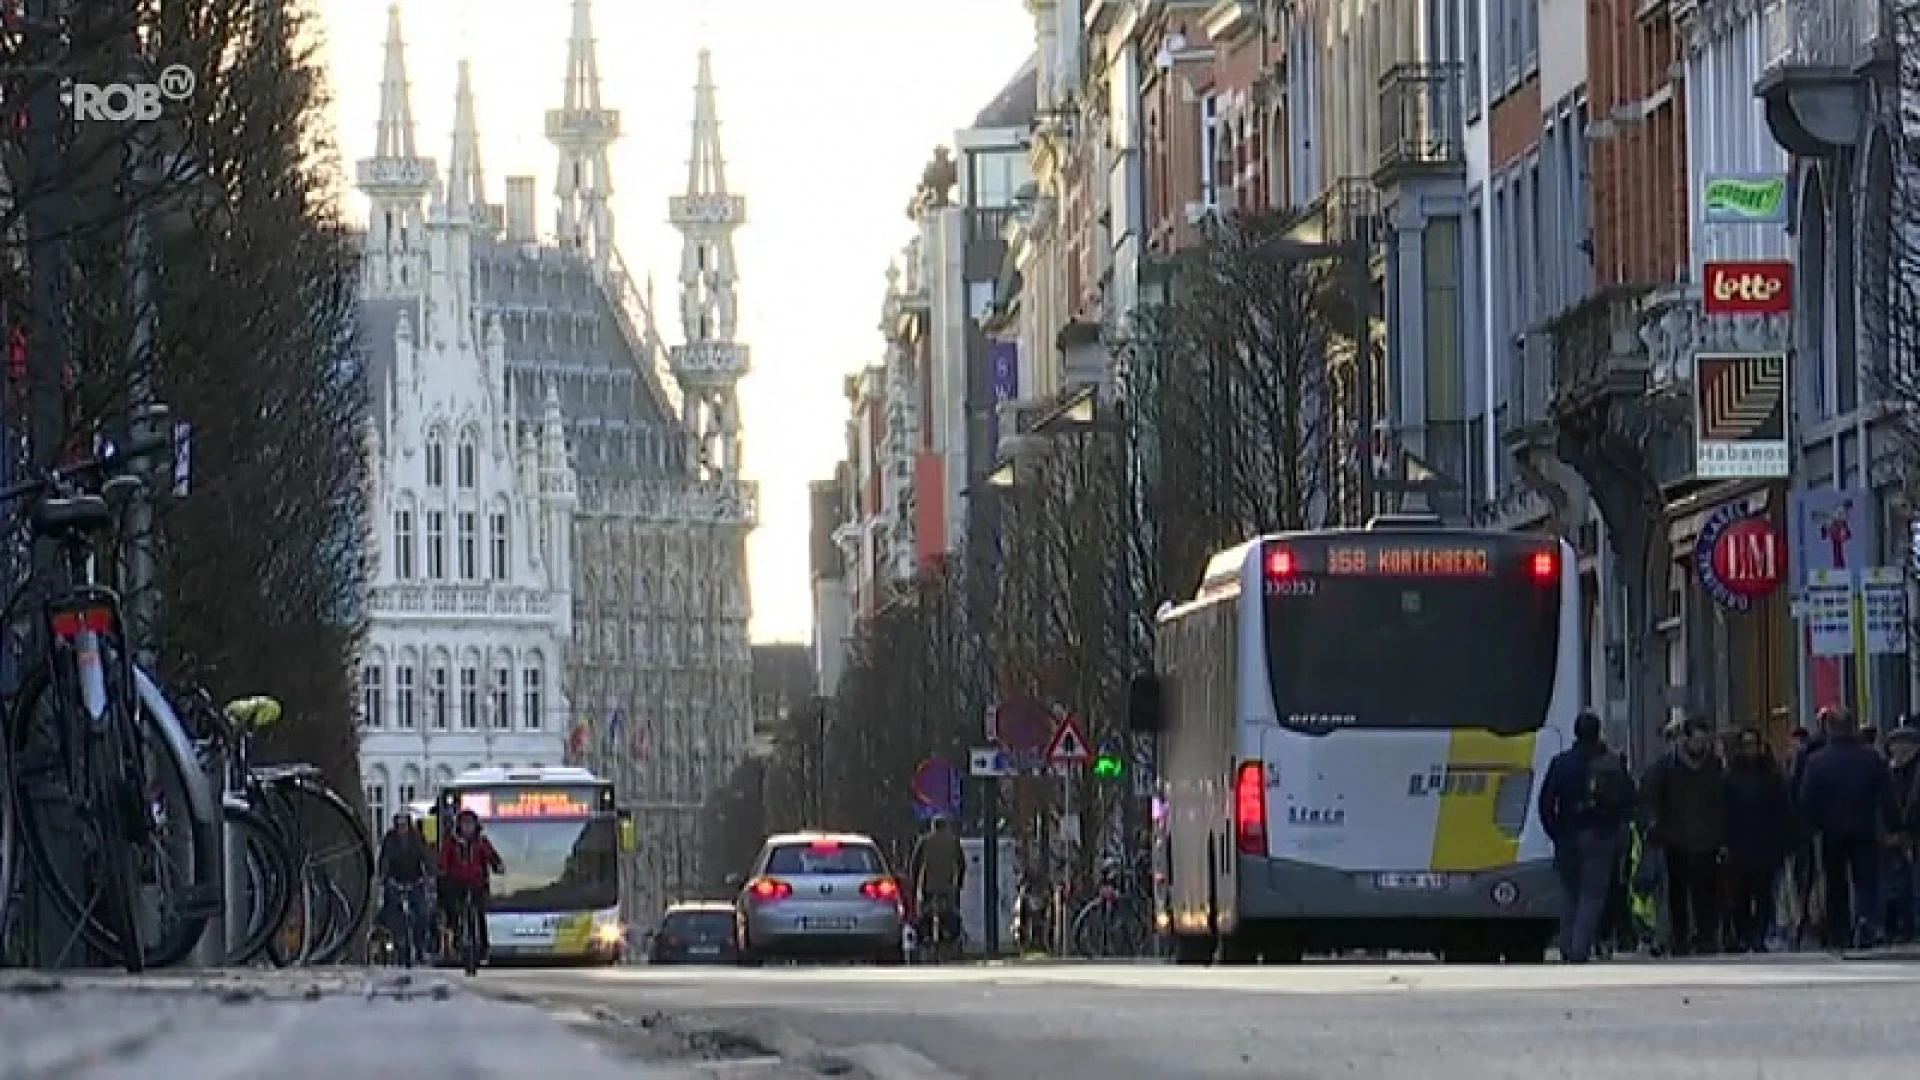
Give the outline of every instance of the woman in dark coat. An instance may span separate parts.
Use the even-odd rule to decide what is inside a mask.
[[[1787,778],[1755,730],[1747,729],[1740,733],[1725,781],[1727,862],[1733,885],[1729,894],[1728,941],[1733,948],[1745,951],[1764,951],[1775,913],[1774,899],[1778,878],[1793,843],[1793,811]]]

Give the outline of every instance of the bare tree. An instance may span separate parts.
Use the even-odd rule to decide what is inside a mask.
[[[769,777],[768,760],[749,756],[735,767],[725,782],[708,800],[701,822],[701,865],[704,871],[702,886],[722,896],[727,876],[745,872],[769,830],[767,791]]]
[[[1228,217],[1209,228],[1206,244],[1180,265],[1168,304],[1145,315],[1132,350],[1137,359],[1155,366],[1158,475],[1148,498],[1157,521],[1160,580],[1178,596],[1191,591],[1211,553],[1263,532],[1316,527],[1331,519],[1337,477],[1353,456],[1355,417],[1347,400],[1352,342],[1343,350],[1324,313],[1339,301],[1334,275],[1322,265],[1285,258],[1279,217]]]
[[[13,211],[30,213],[34,199],[65,198],[77,207],[59,263],[29,262],[30,275],[55,275],[56,319],[74,346],[70,415],[78,436],[117,431],[143,400],[162,400],[191,431],[188,490],[159,501],[152,530],[129,538],[155,556],[154,594],[129,598],[156,601],[157,619],[148,629],[167,676],[199,680],[220,694],[271,693],[286,701],[290,722],[272,735],[262,752],[311,760],[347,795],[358,798],[355,669],[363,618],[367,389],[354,335],[357,272],[353,237],[337,215],[338,171],[327,126],[328,104],[313,13],[303,0],[130,0],[81,6],[69,37],[98,47],[37,54],[58,76],[126,82],[125,72],[182,64],[195,73],[195,90],[148,123],[76,123],[56,178],[15,152],[7,161]]]

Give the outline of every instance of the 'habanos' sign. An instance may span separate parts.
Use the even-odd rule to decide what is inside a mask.
[[[1705,287],[1704,308],[1708,315],[1775,315],[1790,312],[1792,302],[1792,264],[1785,261],[1745,261],[1741,262],[1707,262],[1704,268]]]

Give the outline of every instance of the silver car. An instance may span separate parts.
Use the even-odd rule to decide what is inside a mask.
[[[866,956],[886,964],[902,960],[903,902],[898,880],[889,873],[880,850],[870,838],[854,834],[798,833],[772,836],[765,842],[736,900],[740,962],[751,967],[773,956]]]

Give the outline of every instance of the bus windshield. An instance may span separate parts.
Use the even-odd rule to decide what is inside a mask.
[[[615,820],[609,815],[579,820],[489,820],[485,831],[499,853],[506,871],[493,880],[491,910],[506,912],[571,912],[609,908],[618,905],[618,838]]]
[[[1543,727],[1557,676],[1560,590],[1519,577],[1408,577],[1310,574],[1288,589],[1267,589],[1266,628],[1269,675],[1277,718],[1284,727],[1316,733],[1345,729],[1486,729],[1501,733],[1531,732]]]

